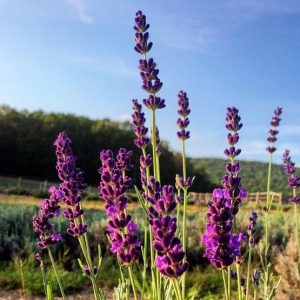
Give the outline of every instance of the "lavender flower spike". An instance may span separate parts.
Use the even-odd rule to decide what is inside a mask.
[[[251,216],[249,218],[249,223],[247,228],[249,239],[249,244],[252,245],[254,244],[254,236],[256,232],[257,223],[257,219],[258,215],[255,211],[252,211]]]
[[[134,50],[143,55],[143,58],[139,62],[140,75],[143,83],[141,88],[150,94],[148,98],[143,100],[143,102],[146,106],[148,108],[152,110],[160,109],[165,107],[165,100],[158,97],[156,95],[162,87],[163,83],[161,81],[158,76],[159,70],[155,61],[151,58],[147,59],[146,55],[152,47],[152,43],[148,41],[149,37],[149,33],[146,31],[149,29],[150,25],[146,23],[146,17],[140,10],[136,14],[134,30],[136,31],[135,36],[135,40],[136,44]]]
[[[284,170],[287,175],[291,175],[290,176],[288,179],[288,186],[291,188],[295,189],[300,188],[300,178],[299,176],[295,176],[294,173],[296,172],[295,163],[291,161],[290,152],[289,150],[285,150],[284,154],[283,155]],[[293,197],[289,198],[289,202],[294,204],[300,202],[300,197],[298,197],[296,196],[296,192],[295,190]]]
[[[140,10],[136,13],[134,30],[136,31],[135,38],[136,45],[134,48],[135,51],[141,54],[146,54],[152,47],[152,42],[148,42],[149,34],[147,31],[148,30],[150,26],[146,21],[146,17]]]
[[[134,169],[134,167],[131,160],[133,153],[132,151],[128,151],[124,148],[120,148],[117,155],[117,160],[116,167],[120,169],[123,172],[130,171]]]
[[[181,90],[178,94],[178,113],[180,117],[177,121],[177,126],[179,127],[180,131],[176,132],[179,139],[185,140],[190,138],[190,132],[186,130],[190,122],[188,116],[190,113],[189,104],[189,100],[186,93],[182,91]]]
[[[137,226],[133,221],[130,215],[126,214],[127,200],[125,193],[132,185],[132,180],[127,176],[122,176],[122,170],[119,168],[120,164],[114,160],[112,151],[108,150],[102,150],[100,154],[100,159],[102,163],[102,166],[99,171],[100,175],[99,195],[106,203],[105,207],[108,218],[108,230],[110,234],[111,247],[110,249],[112,253],[116,253],[123,264],[128,266],[139,257],[139,250],[141,243],[137,236]]]
[[[261,273],[259,270],[255,269],[254,272],[251,277],[252,277],[252,284],[254,287],[258,287],[260,285],[260,281]]]
[[[46,248],[50,246],[54,246],[58,241],[62,240],[61,234],[57,233],[50,233],[54,227],[54,225],[50,223],[50,219],[51,219],[60,215],[60,209],[59,202],[62,196],[59,190],[58,190],[53,186],[48,190],[51,194],[50,198],[41,201],[41,209],[38,215],[34,215],[33,222],[34,231],[39,234],[40,241],[36,244],[42,249]]]
[[[273,146],[273,144],[277,141],[277,137],[276,137],[279,132],[279,131],[275,129],[279,126],[280,122],[281,121],[280,116],[282,113],[282,108],[278,107],[277,107],[274,112],[274,115],[270,123],[272,127],[269,131],[269,136],[267,139],[268,143],[269,141],[269,145],[266,149],[269,153],[273,153],[276,151],[276,147]]]
[[[213,192],[213,197],[212,201],[208,202],[209,210],[206,215],[207,221],[206,230],[202,237],[202,241],[205,246],[205,251],[204,256],[208,258],[212,265],[220,269],[224,269],[229,266],[235,261],[236,257],[240,257],[239,247],[240,249],[239,236],[232,233],[233,225],[233,215],[231,211],[231,208],[221,189],[215,189]]]
[[[157,268],[162,274],[170,278],[179,278],[188,268],[188,263],[184,261],[185,255],[180,240],[175,235],[177,227],[176,218],[172,218],[170,215],[176,208],[176,202],[174,192],[174,188],[171,186],[165,186],[161,187],[160,183],[151,176],[148,188],[149,194],[146,198],[150,205],[148,211],[149,221],[152,226],[153,234],[154,237],[153,246],[157,254],[155,262]]]
[[[78,236],[82,235],[87,232],[87,225],[82,223],[81,217],[85,211],[81,207],[81,195],[87,185],[83,181],[83,172],[76,166],[76,162],[77,158],[73,155],[72,150],[70,146],[72,142],[65,132],[61,132],[56,140],[55,140],[54,144],[56,148],[57,163],[56,168],[58,172],[58,177],[62,182],[59,187],[59,189],[62,195],[61,200],[67,207],[64,212],[64,217],[68,219],[70,222],[69,228],[67,229],[67,233],[73,236]]]
[[[230,203],[233,215],[236,215],[238,212],[242,202],[242,198],[246,198],[247,194],[246,190],[242,187],[241,180],[239,173],[240,171],[240,167],[239,162],[234,162],[234,159],[241,153],[241,149],[237,149],[235,146],[239,140],[239,136],[238,132],[243,126],[240,122],[241,119],[238,113],[239,111],[234,107],[227,108],[226,121],[226,127],[229,132],[227,136],[227,141],[229,148],[224,150],[225,155],[230,158],[230,162],[227,163],[226,168],[227,174],[223,178],[221,182],[223,187],[224,196]]]
[[[134,128],[134,132],[137,137],[134,141],[135,145],[139,148],[145,149],[149,144],[150,140],[146,135],[148,131],[148,129],[145,125],[146,119],[145,120],[145,115],[142,111],[142,105],[138,103],[139,102],[135,99],[132,100],[132,104],[133,112],[132,117]]]
[[[299,176],[295,176],[294,173],[296,172],[295,163],[291,162],[290,151],[286,149],[283,155],[284,170],[287,175],[291,175],[290,176],[288,179],[288,186],[291,188],[295,189],[300,188],[300,178]],[[293,197],[289,198],[289,202],[293,204],[298,203],[300,202],[300,197],[298,197],[296,196],[296,192],[295,190]]]

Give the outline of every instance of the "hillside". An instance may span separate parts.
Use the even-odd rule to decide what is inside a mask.
[[[266,191],[268,166],[268,163],[253,161],[240,161],[241,169],[241,174],[243,186],[250,192],[262,191],[260,192]],[[227,161],[225,159],[209,158],[194,158],[190,160],[194,166],[195,170],[204,168],[208,174],[211,180],[214,184],[219,185],[221,180],[225,173],[225,166]],[[272,165],[272,179],[271,190],[277,192],[283,192],[285,198],[290,197],[291,190],[287,187],[287,175],[284,173],[282,165]]]

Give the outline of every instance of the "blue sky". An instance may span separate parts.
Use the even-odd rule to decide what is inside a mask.
[[[34,1],[0,0],[0,103],[5,103],[19,109],[26,108],[30,110],[42,109],[48,112],[68,112],[96,118],[108,117],[114,120],[125,120],[131,115],[131,98],[143,99],[146,95],[140,88],[141,84],[137,68],[138,54],[133,51],[134,42],[133,19],[136,11],[142,9],[151,25],[150,34],[154,45],[150,55],[157,61],[160,71],[160,77],[164,84],[159,96],[166,98],[167,108],[158,112],[158,122],[162,138],[168,141],[173,149],[179,150],[180,144],[176,137],[177,92],[182,89],[188,93],[192,110],[191,119],[191,138],[186,146],[188,154],[195,157],[223,157],[226,131],[224,127],[225,107],[233,105],[238,106],[244,125],[241,135],[242,158],[266,161],[268,157],[265,150],[267,133],[274,108],[279,105],[283,107],[282,125],[275,160],[280,163],[283,149],[290,148],[294,160],[300,164],[300,1],[255,0],[211,1],[152,1],[52,0]]]

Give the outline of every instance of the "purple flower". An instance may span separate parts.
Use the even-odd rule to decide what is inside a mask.
[[[285,150],[283,156],[283,158],[284,170],[286,174],[294,174],[296,172],[295,163],[291,161],[290,152],[289,150]]]
[[[234,162],[234,159],[241,153],[241,149],[236,149],[235,145],[239,140],[239,136],[238,131],[244,126],[240,123],[241,119],[238,113],[239,111],[234,107],[228,107],[226,117],[226,128],[230,131],[227,136],[227,142],[230,147],[224,151],[224,154],[232,160],[226,164],[226,170],[227,174],[223,178],[221,182],[223,189],[224,197],[230,202],[231,208],[233,215],[236,215],[238,212],[242,202],[242,198],[247,198],[247,191],[242,187],[241,180],[240,175],[239,177],[240,167],[239,162]]]
[[[193,182],[193,178],[189,177],[185,180],[187,181],[185,183],[184,180],[182,176],[178,174],[176,174],[175,181],[175,186],[177,190],[180,189],[184,189],[185,187],[189,187],[191,186]]]
[[[291,188],[295,189],[300,187],[300,177],[294,175],[294,174],[296,171],[295,164],[291,159],[289,150],[285,150],[283,157],[284,170],[287,175],[291,175],[290,176],[288,179],[288,186]],[[294,197],[289,198],[289,202],[293,204],[295,204],[299,202],[300,200],[300,198],[296,196],[292,196]]]
[[[257,270],[256,268],[254,271],[254,272],[251,277],[252,277],[252,284],[254,287],[258,287],[260,284],[261,271]]]
[[[112,253],[116,253],[121,261],[125,265],[129,265],[139,257],[139,250],[141,243],[138,239],[136,232],[137,232],[137,225],[132,220],[131,216],[126,212],[127,202],[126,192],[132,185],[132,180],[127,176],[122,176],[122,171],[119,167],[120,165],[114,159],[112,151],[108,150],[102,150],[100,154],[100,158],[102,165],[99,171],[100,175],[99,195],[106,203],[105,207],[108,218],[108,230],[110,234],[111,247],[110,249]]]
[[[133,153],[132,151],[128,151],[124,148],[120,148],[118,154],[117,153],[117,158],[116,167],[125,172],[126,171],[130,171],[134,169],[134,167],[132,163],[132,157]]]
[[[224,150],[225,155],[228,157],[233,159],[239,155],[241,151],[240,149],[236,149],[234,146],[239,140],[239,136],[238,132],[242,127],[243,126],[240,122],[241,118],[238,114],[239,110],[234,107],[229,107],[227,108],[226,121],[226,128],[229,132],[227,136],[227,142],[230,146],[229,148]]]
[[[42,265],[43,261],[43,260],[39,252],[36,252],[34,255],[35,259],[41,263]]]
[[[296,176],[292,176],[288,178],[288,186],[292,188],[299,188],[300,186],[300,181],[299,183],[300,177]]]
[[[230,206],[221,189],[215,189],[213,192],[213,199],[208,203],[209,210],[206,215],[207,223],[205,232],[202,236],[202,241],[205,246],[205,251],[204,256],[208,258],[212,265],[220,269],[228,267],[235,261],[237,257],[240,257],[240,245],[239,236],[232,233],[233,225],[233,214]]]
[[[180,131],[176,132],[179,139],[184,140],[190,138],[190,132],[186,130],[190,122],[188,116],[190,114],[189,103],[189,98],[188,98],[186,93],[182,91],[181,90],[178,94],[178,113],[180,117],[177,121],[177,126],[179,127]]]
[[[267,133],[269,133],[269,137],[267,139],[268,143],[269,141],[269,145],[266,149],[270,154],[275,152],[277,148],[272,145],[276,142],[277,138],[278,131],[276,129],[279,125],[281,120],[280,117],[280,116],[282,113],[282,108],[278,107],[274,110],[274,115],[270,123],[272,127],[272,129]]]
[[[161,109],[165,107],[165,100],[155,96],[151,95],[146,99],[143,99],[143,102],[147,108],[153,110],[157,109]],[[144,83],[142,87],[144,90],[151,94],[154,94],[158,92],[162,86],[162,82],[161,84],[160,81],[156,81],[153,87],[151,81],[148,82],[146,82],[147,84]],[[158,86],[156,85],[159,84]]]
[[[91,276],[91,272],[88,265],[86,264],[84,264],[83,267],[86,275]],[[96,275],[97,275],[98,270],[97,266],[93,266],[93,274]]]
[[[147,99],[143,99],[143,102],[147,108],[153,110],[160,109],[165,107],[165,100],[158,97],[156,95],[160,90],[162,88],[163,84],[158,76],[159,70],[153,58],[147,59],[146,55],[152,47],[152,43],[148,41],[149,37],[149,33],[146,31],[149,29],[150,25],[146,23],[146,17],[140,10],[136,14],[134,30],[136,31],[135,36],[135,40],[136,44],[134,49],[139,53],[143,55],[143,59],[139,60],[139,65],[140,75],[143,83],[141,88],[146,91],[149,95]]]
[[[150,140],[146,135],[148,131],[148,128],[144,126],[146,121],[144,113],[142,111],[142,107],[135,98],[132,100],[132,104],[133,112],[132,117],[134,128],[134,132],[137,137],[134,141],[135,145],[139,148],[146,148],[150,142]]]
[[[181,276],[188,268],[188,264],[185,260],[185,252],[184,252],[180,241],[175,235],[177,227],[176,218],[172,218],[170,215],[176,210],[176,202],[174,192],[174,187],[166,185],[161,188],[160,183],[151,176],[150,179],[150,183],[148,186],[148,194],[146,198],[150,205],[148,212],[149,221],[152,227],[154,240],[153,241],[153,247],[157,254],[155,263],[159,271],[164,275],[171,278],[175,278]]]
[[[61,132],[58,136],[54,143],[56,147],[56,151],[57,161],[56,168],[58,172],[58,177],[62,182],[59,187],[59,190],[61,194],[61,200],[67,207],[64,212],[64,216],[70,221],[70,225],[68,229],[67,228],[67,233],[71,235],[76,236],[84,234],[87,230],[87,224],[82,224],[81,217],[85,211],[81,207],[80,203],[82,198],[81,195],[87,185],[83,181],[83,172],[76,166],[76,162],[77,158],[73,155],[72,150],[70,146],[72,142],[65,132]]]
[[[300,202],[300,197],[296,197],[298,196],[289,198],[289,202],[292,204],[295,204]]]
[[[141,54],[146,54],[152,47],[152,43],[150,42],[151,43],[148,42],[149,34],[147,31],[149,29],[150,25],[146,23],[146,16],[141,13],[143,12],[139,11],[136,13],[135,20],[135,24],[134,29],[136,32],[135,36],[136,46],[134,47],[135,51],[136,51]]]
[[[60,212],[60,208],[59,203],[61,199],[61,193],[54,186],[49,189],[50,194],[51,194],[49,199],[45,199],[41,201],[41,208],[39,214],[34,216],[33,223],[34,231],[39,234],[39,242],[37,243],[40,248],[46,248],[49,246],[53,246],[62,239],[61,235],[57,233],[50,233],[54,227],[54,225],[50,223],[50,219],[59,216]]]
[[[258,215],[255,211],[252,211],[251,216],[249,218],[249,223],[247,228],[249,239],[249,244],[252,245],[254,244],[254,236],[256,232],[257,223],[257,219]]]
[[[144,155],[146,156],[142,155],[140,157],[140,171],[142,186],[143,190],[146,191],[147,189],[147,169],[149,169],[152,164],[152,156],[149,154]]]

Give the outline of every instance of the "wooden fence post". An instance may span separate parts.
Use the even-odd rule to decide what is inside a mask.
[[[281,207],[282,205],[282,193],[279,193],[279,203]]]
[[[258,206],[260,203],[260,194],[258,191],[256,194],[256,200]]]

